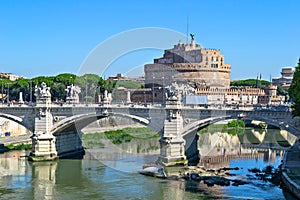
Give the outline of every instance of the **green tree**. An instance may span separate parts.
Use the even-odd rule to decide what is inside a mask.
[[[138,84],[132,81],[117,81],[116,86],[117,87],[124,87],[128,89],[137,89],[142,88],[142,84]]]
[[[9,87],[10,100],[18,101],[20,92],[23,92],[23,101],[30,101],[30,83],[32,80],[32,95],[33,101],[35,101],[34,90],[35,90],[35,86],[39,85],[44,81],[50,89],[52,100],[57,101],[65,100],[66,96],[66,92],[65,90],[69,85],[73,84],[78,86],[81,88],[80,101],[94,102],[98,95],[99,94],[103,94],[106,89],[108,92],[112,92],[116,84],[117,83],[108,83],[101,77],[97,75],[93,74],[86,74],[82,76],[77,76],[73,74],[68,73],[64,73],[56,76],[39,76],[31,79],[23,79],[15,81],[14,82],[4,78],[0,79],[0,94],[2,91],[2,84],[3,86],[3,90],[4,98],[6,98],[6,94],[8,94],[8,85]]]
[[[271,84],[269,81],[263,80],[251,79],[247,79],[245,80],[241,80],[231,81],[230,85],[233,86],[247,86],[254,87],[258,86],[257,87],[261,86],[261,88],[262,88]]]
[[[60,74],[54,77],[54,82],[58,83],[62,83],[66,86],[69,85],[74,84],[74,82],[77,77],[76,75],[68,73],[63,73],[65,74]]]
[[[47,86],[51,86],[50,87],[53,85],[54,81],[54,78],[56,78],[52,76],[46,77],[48,76],[39,76],[32,79],[32,80],[34,84],[35,85],[39,85],[43,82],[45,82]]]
[[[65,100],[66,96],[66,92],[65,91],[66,87],[63,83],[55,82],[52,86],[50,91],[51,93],[52,100],[57,101]]]
[[[4,101],[5,101],[7,97],[8,91],[8,86],[10,89],[10,93],[11,91],[11,89],[13,82],[7,79],[3,78],[1,80],[1,93],[3,88],[3,99],[0,99]],[[11,98],[11,93],[10,94],[10,100]]]
[[[95,74],[85,74],[82,76],[80,76],[76,78],[74,84],[80,87],[81,89],[80,101],[94,102],[99,94],[103,94],[105,90],[107,87],[107,82],[101,77]]]
[[[288,93],[288,89],[285,88],[281,86],[277,86],[277,95],[286,96]]]
[[[296,69],[293,78],[292,83],[289,89],[289,94],[293,101],[292,110],[293,108],[292,112],[293,116],[300,116],[300,59],[299,57],[298,66],[297,64]]]

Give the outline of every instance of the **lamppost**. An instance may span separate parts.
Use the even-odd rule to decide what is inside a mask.
[[[163,102],[162,102],[164,105],[165,101],[165,93],[164,80],[164,76],[162,77],[163,81],[163,99],[162,97]]]
[[[30,99],[29,103],[31,106],[32,102],[32,80],[30,78]]]
[[[87,77],[85,77],[85,87],[86,85],[85,90],[85,103],[87,106]]]
[[[9,96],[11,95],[9,94],[10,92],[10,84],[12,83],[7,83],[8,87],[7,101],[7,103],[10,103],[9,97],[10,98]]]
[[[1,93],[2,105],[4,103],[3,94],[3,79],[1,77],[1,85],[2,83]]]
[[[152,105],[154,105],[154,81],[155,77],[153,75],[152,84]]]

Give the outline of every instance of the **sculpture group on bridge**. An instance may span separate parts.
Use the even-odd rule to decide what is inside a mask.
[[[174,82],[168,86],[166,86],[166,94],[167,100],[176,100],[181,101],[183,96],[190,95],[195,95],[195,89],[188,84],[179,84],[176,82]]]
[[[46,83],[43,82],[39,85],[41,86],[37,86],[36,84],[35,88],[35,92],[34,96],[35,95],[37,99],[50,98],[51,98],[50,87],[47,87]]]
[[[66,94],[66,101],[70,103],[79,103],[79,94],[81,91],[80,87],[78,86],[74,86],[73,84],[69,86],[67,86],[66,90],[65,88]]]

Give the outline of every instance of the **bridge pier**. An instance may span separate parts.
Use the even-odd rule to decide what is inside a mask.
[[[56,139],[53,135],[45,133],[40,133],[42,134],[36,134],[31,137],[32,139],[32,150],[29,157],[29,160],[34,161],[46,161],[53,160],[57,159],[56,143]]]
[[[161,164],[165,166],[178,165],[184,165],[188,163],[184,154],[185,150],[185,142],[183,138],[177,137],[175,138],[161,138],[160,141],[160,155],[158,161]]]
[[[163,134],[160,140],[160,155],[157,162],[165,166],[176,165],[186,165],[187,163],[185,152],[185,141],[181,135],[181,131],[183,126],[183,122],[181,114],[181,102],[176,98],[170,99],[166,102],[166,115],[164,123],[164,129]]]
[[[62,132],[56,133],[54,135],[56,139],[56,150],[59,157],[76,157],[81,156],[84,154],[84,150],[82,144],[82,133],[79,129],[78,131],[75,126],[72,126],[71,128]]]
[[[198,164],[200,160],[200,156],[198,148],[198,142],[199,136],[197,135],[197,131],[195,131],[183,137],[186,142],[185,149],[185,154],[187,158],[189,166],[190,165],[196,165]]]
[[[34,133],[32,137],[32,150],[29,157],[29,160],[34,161],[44,161],[53,160],[57,159],[56,143],[56,139],[50,132],[53,126],[53,117],[50,111],[51,100],[51,96],[47,95],[49,96],[37,97],[37,104],[35,110],[35,124]]]

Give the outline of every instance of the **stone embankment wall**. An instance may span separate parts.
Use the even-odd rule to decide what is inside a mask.
[[[292,175],[294,177],[298,174],[298,171],[293,171],[294,169],[292,168],[298,168],[299,166],[300,161],[299,160],[299,156],[297,159],[297,155],[300,155],[296,152],[299,152],[299,144],[297,141],[295,144],[286,151],[283,161],[282,181],[289,191],[293,193],[296,197],[300,199],[300,191],[299,178],[294,178],[293,179],[288,175]],[[291,161],[292,163],[292,164],[290,163]]]
[[[30,131],[26,129],[26,128],[19,124],[10,120],[8,120],[4,118],[0,117],[0,137],[11,136],[15,136],[22,135],[30,133]]]

